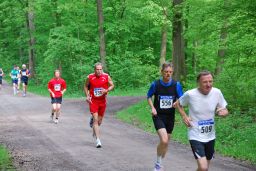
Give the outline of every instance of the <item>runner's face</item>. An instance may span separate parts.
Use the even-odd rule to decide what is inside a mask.
[[[201,76],[201,78],[199,80],[199,88],[202,93],[206,95],[207,94],[211,91],[213,82],[213,79],[211,74],[203,76]]]
[[[165,81],[169,81],[171,78],[173,73],[173,69],[170,67],[165,68],[162,72],[163,80]]]
[[[56,78],[60,78],[60,72],[56,71],[58,72],[55,72],[55,76]]]
[[[101,65],[97,65],[95,68],[95,72],[96,76],[100,76],[102,74],[103,70]]]

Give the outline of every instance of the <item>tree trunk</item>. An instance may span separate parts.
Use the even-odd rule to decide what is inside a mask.
[[[182,14],[182,10],[180,9],[182,1],[184,0],[173,0],[173,8],[174,12],[173,25],[173,56],[174,74],[174,79],[179,80],[177,81],[184,80],[185,80],[185,60],[184,43],[184,39],[182,33],[183,33]]]
[[[61,26],[61,16],[59,12],[58,11],[58,0],[52,0],[51,2],[53,7],[53,11],[55,12],[53,12],[55,19],[55,27],[57,27]]]
[[[34,14],[33,10],[32,1],[28,0],[26,3],[26,6],[28,10],[26,16],[27,28],[29,35],[29,43],[28,41],[29,47],[29,68],[31,72],[31,77],[33,77],[35,73],[35,56],[36,58],[35,49],[35,40],[34,33],[35,29],[34,20]]]
[[[163,8],[164,18],[164,22],[162,28],[162,37],[161,46],[160,61],[160,69],[162,65],[166,60],[166,54],[167,38],[167,20],[166,22],[167,18],[167,13],[166,8]]]
[[[215,73],[215,75],[217,75],[221,73],[224,62],[224,58],[226,53],[226,41],[228,32],[227,31],[227,22],[228,24],[227,18],[229,17],[225,16],[224,17],[224,21],[223,25],[221,29],[219,45],[218,56],[216,64]],[[226,8],[228,7],[228,3],[227,0],[224,0],[224,7]]]
[[[97,12],[98,18],[99,30],[100,46],[100,56],[101,62],[103,65],[105,69],[105,71],[107,71],[106,60],[106,56],[105,41],[104,28],[103,30],[104,25],[103,10],[102,4],[102,0],[97,0]]]

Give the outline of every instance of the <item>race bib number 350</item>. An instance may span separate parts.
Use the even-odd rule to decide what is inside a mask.
[[[167,109],[172,108],[173,102],[173,97],[171,96],[160,96],[160,108],[163,109]]]
[[[94,95],[95,97],[99,97],[103,95],[102,92],[102,88],[94,88]]]
[[[198,121],[198,125],[200,133],[198,133],[202,136],[210,136],[214,131],[214,120],[212,119],[208,119],[210,120],[204,120]]]

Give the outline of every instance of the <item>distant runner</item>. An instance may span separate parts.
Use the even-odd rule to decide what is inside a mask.
[[[198,167],[197,171],[206,171],[209,169],[210,161],[214,156],[215,134],[215,123],[214,118],[216,113],[220,116],[225,116],[228,114],[228,110],[226,109],[227,103],[219,89],[212,87],[213,83],[213,77],[211,73],[207,71],[203,71],[198,74],[197,78],[198,88],[195,88],[184,93],[183,97],[180,97],[175,106],[177,106],[180,113],[182,117],[184,122],[188,128],[188,136],[194,156],[197,161]],[[185,112],[182,106],[189,106],[189,117]]]
[[[152,117],[156,131],[157,131],[160,141],[157,147],[157,159],[155,164],[154,171],[159,171],[163,170],[162,160],[165,156],[168,149],[168,144],[174,127],[175,115],[175,109],[172,104],[183,94],[182,87],[180,83],[175,81],[172,79],[173,71],[173,65],[167,62],[162,65],[161,73],[162,78],[153,82],[147,94],[148,103],[151,108]],[[152,100],[152,96],[154,96],[154,103]]]
[[[21,92],[20,91],[21,77],[21,73],[20,75],[21,70],[20,70],[19,66],[17,66],[18,76],[17,74],[18,80],[17,89],[17,93]]]
[[[103,65],[100,63],[96,63],[94,67],[94,73],[88,75],[86,81],[84,88],[86,99],[89,105],[92,116],[90,120],[90,125],[93,129],[93,135],[95,136],[96,140],[96,147],[99,148],[102,146],[100,139],[100,133],[99,126],[101,125],[104,115],[106,108],[106,97],[109,91],[113,90],[114,86],[113,82],[111,78],[108,74],[104,73],[103,72]]]
[[[27,92],[28,80],[30,76],[30,72],[28,68],[27,70],[25,63],[24,65],[23,63],[22,68],[20,71],[21,78],[21,82],[23,87],[23,91],[22,96],[25,97]]]
[[[62,101],[62,97],[66,90],[66,84],[65,80],[61,78],[59,70],[55,70],[54,73],[54,75],[55,77],[51,79],[48,83],[48,91],[50,92],[52,107],[51,119],[57,124],[59,122],[58,118],[59,120],[61,105]],[[55,121],[54,118],[54,114],[55,116]]]
[[[18,75],[19,73],[16,65],[14,65],[13,69],[11,71],[10,76],[12,81],[13,87],[13,93],[15,96],[18,92],[17,93],[18,79]]]
[[[0,68],[0,91],[2,87],[2,81],[4,74],[3,70],[4,69]]]

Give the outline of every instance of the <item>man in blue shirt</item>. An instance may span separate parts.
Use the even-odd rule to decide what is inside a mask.
[[[147,94],[148,103],[151,108],[152,117],[154,125],[159,137],[160,141],[157,147],[157,159],[154,170],[158,171],[162,170],[162,160],[165,156],[168,149],[168,145],[172,131],[174,127],[175,115],[175,109],[172,104],[180,97],[183,95],[182,87],[180,83],[175,81],[172,79],[173,69],[173,65],[167,62],[162,65],[161,72],[162,78],[153,82]],[[154,101],[151,99],[154,95]]]

